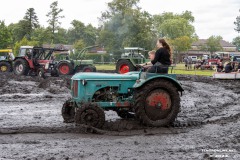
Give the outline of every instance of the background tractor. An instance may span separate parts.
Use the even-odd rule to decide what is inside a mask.
[[[95,46],[90,46],[85,48],[84,48],[80,51],[73,54],[73,56],[70,56],[68,52],[65,52],[56,54],[56,59],[58,62],[57,68],[58,68],[60,74],[64,75],[68,75],[73,74],[79,72],[96,72],[96,68],[93,64],[93,60],[84,60],[84,57],[89,48],[97,47]],[[73,59],[70,59],[70,57],[73,57]]]
[[[136,64],[146,63],[147,61],[147,60],[144,55],[145,55],[146,52],[147,51],[142,48],[136,47],[126,47],[128,48],[124,48],[124,53],[122,54],[120,60],[119,58],[116,64],[116,72],[122,74],[132,71],[136,71],[137,69]]]
[[[55,64],[54,60],[51,59],[52,57],[53,52],[57,50],[52,48],[47,48],[28,46],[21,46],[19,50],[19,54],[14,60],[13,70],[16,75],[29,75],[36,74],[40,76],[40,77],[44,77],[45,75],[45,73],[51,73],[51,76],[58,76],[58,72],[56,68],[55,69]]]
[[[63,104],[62,111],[62,115],[65,122],[71,122],[75,121],[75,123],[88,125],[99,128],[103,127],[105,120],[104,110],[113,110],[117,112],[120,117],[124,118],[131,113],[145,125],[158,127],[167,125],[174,121],[180,110],[180,99],[179,92],[183,91],[182,87],[176,80],[176,75],[172,74],[160,74],[141,72],[129,72],[125,74],[91,73],[86,73],[76,74],[72,77],[71,84],[71,90],[72,98],[68,100]]]
[[[0,72],[8,72],[12,71],[12,61],[13,61],[15,57],[14,56],[11,49],[1,49],[0,52]]]

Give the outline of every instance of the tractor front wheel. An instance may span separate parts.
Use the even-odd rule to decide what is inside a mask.
[[[120,60],[119,60],[116,65],[116,69],[117,73],[123,74],[131,71],[135,71],[136,69],[132,63],[131,62],[131,61],[124,59]]]
[[[96,67],[92,66],[85,66],[82,70],[82,72],[96,72]]]
[[[7,62],[0,62],[0,72],[10,72],[11,70],[11,64]]]
[[[62,110],[62,116],[64,120],[65,123],[70,123],[74,122],[75,110],[76,109],[72,106],[71,105],[69,102],[70,101],[66,101],[63,105]]]
[[[105,122],[105,115],[103,109],[97,106],[98,105],[90,104],[83,104],[81,108],[77,108],[75,116],[75,123],[78,124],[83,124],[91,126],[98,128],[102,128]]]
[[[27,75],[29,71],[29,67],[28,62],[24,59],[16,59],[18,60],[14,61],[14,65],[13,69],[15,74],[18,75]]]
[[[134,107],[137,119],[138,118],[144,124],[150,126],[159,127],[168,125],[175,120],[180,109],[180,99],[178,91],[176,87],[170,82],[166,80],[161,80],[157,79],[157,80],[152,81],[149,83],[140,88],[136,89],[134,97],[135,101]]]

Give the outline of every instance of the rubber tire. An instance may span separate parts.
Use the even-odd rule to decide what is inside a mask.
[[[84,115],[83,115],[87,110],[91,110],[98,114],[98,117],[95,121],[94,119],[95,123],[94,125],[90,124],[90,126],[98,128],[102,128],[105,122],[105,115],[104,110],[96,105],[92,104],[83,104],[81,108],[77,108],[76,110],[75,119],[75,123],[78,124],[82,124],[89,125],[88,123],[82,120]]]
[[[92,66],[85,66],[82,70],[82,72],[96,72],[96,67]],[[88,70],[90,71],[85,71]]]
[[[123,74],[125,73],[121,73],[120,70],[121,66],[123,65],[127,65],[129,68],[129,72],[132,71],[136,71],[136,67],[131,63],[131,61],[124,59],[122,59],[118,61],[116,65],[116,72],[122,74]]]
[[[69,75],[73,73],[73,67],[71,63],[65,62],[60,62],[57,66],[57,68],[59,72],[60,75]],[[68,73],[65,73],[61,72],[60,68],[61,66],[62,65],[66,65],[70,68],[69,69]]]
[[[70,104],[67,100],[63,105],[62,109],[61,111],[64,122],[65,123],[70,123],[74,122],[75,113],[75,109],[72,105],[71,107]]]
[[[166,80],[161,79],[157,79],[152,81],[151,81],[140,88],[137,88],[134,93],[134,97],[135,101],[134,106],[133,105],[135,112],[136,116],[140,121],[143,124],[148,126],[159,127],[166,126],[173,122],[176,118],[178,114],[180,111],[180,97],[177,89],[173,83]],[[145,107],[144,105],[148,94],[155,89],[161,89],[168,92],[170,96],[171,100],[171,108],[172,108],[170,112],[166,118],[158,120],[155,121],[150,119],[147,115],[145,111]]]
[[[10,63],[5,61],[1,61],[3,62],[0,62],[0,68],[2,67],[3,66],[7,67],[6,71],[3,71],[0,69],[0,73],[1,72],[11,72],[12,68]]]
[[[29,69],[29,65],[28,62],[24,59],[18,59],[14,61],[14,63],[13,70],[16,75],[27,75],[29,71],[30,67]],[[19,73],[19,71],[18,73],[16,69],[18,65],[19,65],[22,64],[23,66],[23,71]]]
[[[37,75],[40,77],[45,79],[46,78],[44,69],[43,68],[39,68],[37,71]]]
[[[51,71],[51,76],[54,77],[59,77],[59,73],[58,69],[55,69]]]

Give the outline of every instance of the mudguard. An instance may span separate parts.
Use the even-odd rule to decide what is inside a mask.
[[[133,87],[134,88],[138,88],[142,86],[147,83],[151,82],[152,80],[159,79],[159,80],[164,79],[169,81],[175,85],[179,92],[180,90],[180,92],[184,91],[181,85],[176,79],[176,75],[174,74],[160,74],[150,73],[146,73],[142,72],[139,80],[137,80]]]

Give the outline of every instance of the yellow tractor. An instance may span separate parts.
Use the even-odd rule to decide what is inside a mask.
[[[12,50],[13,49],[0,49],[0,72],[8,72],[12,71],[12,65],[14,58],[15,58],[13,53]]]

